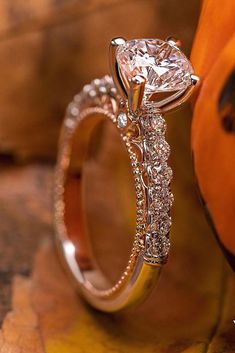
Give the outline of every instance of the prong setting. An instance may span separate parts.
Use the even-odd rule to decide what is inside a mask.
[[[192,84],[193,85],[195,86],[199,83],[200,79],[197,75],[191,74],[191,78]]]
[[[170,36],[166,38],[166,42],[170,43],[169,44],[174,46],[180,48],[182,44],[180,40],[172,36]]]
[[[130,81],[130,85],[128,93],[128,101],[131,112],[135,113],[140,107],[143,99],[145,87],[145,83],[146,81],[144,77],[140,75],[135,75]]]
[[[112,39],[110,44],[111,44],[112,47],[119,47],[117,46],[121,45],[125,44],[126,40],[122,37],[116,37]]]
[[[179,40],[173,37],[169,37],[164,41],[157,39],[136,39],[128,41],[122,38],[115,38],[111,41],[110,50],[110,56],[111,68],[114,82],[117,87],[120,94],[128,104],[129,109],[131,113],[135,114],[144,102],[152,102],[159,112],[166,112],[177,108],[188,99],[199,80],[198,76],[194,75],[193,69],[188,59],[178,48],[181,44]],[[173,93],[160,101],[159,99],[164,93],[166,94]]]
[[[122,81],[119,70],[118,64],[116,58],[116,52],[117,48],[121,45],[123,45],[127,42],[126,41],[124,38],[120,37],[116,37],[111,40],[109,50],[109,57],[110,69],[113,80],[116,87],[120,96],[125,98],[127,97],[127,93]]]

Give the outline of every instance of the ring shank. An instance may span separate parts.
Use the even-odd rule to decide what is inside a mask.
[[[83,189],[82,179],[87,157],[90,149],[94,152],[101,141],[96,141],[91,144],[92,137],[97,129],[102,130],[102,124],[109,119],[105,110],[100,110],[97,114],[97,109],[91,109],[86,112],[68,138],[66,130],[63,131],[61,140],[66,141],[66,144],[60,144],[66,146],[66,151],[62,151],[61,158],[58,162],[58,168],[60,175],[62,172],[62,178],[58,178],[57,186],[61,191],[57,193],[59,204],[62,209],[56,210],[57,220],[56,218],[57,238],[59,247],[65,266],[69,272],[88,302],[98,309],[109,312],[118,311],[144,299],[152,288],[157,280],[160,272],[160,266],[153,266],[144,262],[142,254],[136,253],[132,253],[129,260],[128,265],[121,279],[113,286],[97,265],[89,245],[89,234],[85,217],[84,204],[82,203]],[[95,135],[101,138],[102,134],[100,131]]]
[[[98,291],[94,289],[93,285],[85,280],[84,275],[75,258],[74,248],[69,241],[64,243],[59,242],[59,246],[63,261],[68,272],[78,289],[89,303],[97,309],[106,312],[116,312],[133,306],[144,300],[147,297],[154,287],[160,275],[161,267],[156,267],[143,261],[143,260],[140,256],[136,262],[136,265],[132,274],[128,282],[126,282],[119,292],[117,292],[113,295],[102,296]]]

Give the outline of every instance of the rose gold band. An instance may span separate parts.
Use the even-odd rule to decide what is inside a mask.
[[[61,136],[56,175],[55,198],[55,220],[57,239],[63,262],[86,299],[95,307],[104,311],[117,311],[132,305],[144,299],[153,287],[159,275],[161,266],[159,259],[153,265],[144,259],[144,245],[140,231],[143,221],[141,217],[146,211],[142,199],[138,197],[144,192],[144,188],[138,182],[140,180],[135,168],[133,169],[137,192],[137,201],[140,205],[137,210],[137,231],[133,247],[127,267],[120,279],[114,286],[108,285],[108,281],[100,270],[95,266],[86,241],[86,229],[84,229],[82,220],[83,216],[81,198],[82,171],[85,162],[86,150],[95,127],[103,121],[108,120],[117,125],[115,110],[117,110],[117,96],[110,78],[106,77],[101,81],[107,92],[101,91],[94,97],[88,94],[96,87],[85,87],[82,94],[78,95],[68,108]],[[135,151],[130,149],[130,142],[125,140],[133,164],[136,155]],[[95,81],[96,86],[98,81]]]

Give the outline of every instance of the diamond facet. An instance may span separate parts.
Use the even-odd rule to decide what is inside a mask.
[[[146,79],[145,92],[146,94],[150,94],[158,92],[172,92],[185,89],[192,84],[191,75],[193,72],[192,66],[184,54],[175,46],[170,43],[157,39],[137,39],[128,41],[124,45],[120,45],[117,50],[117,60],[121,75],[125,83],[128,83],[133,76],[140,75]]]

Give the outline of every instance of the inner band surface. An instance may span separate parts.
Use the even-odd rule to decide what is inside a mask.
[[[74,245],[76,253],[75,257],[84,281],[86,285],[98,290],[106,290],[112,287],[124,270],[131,250],[135,229],[135,198],[134,187],[131,182],[132,176],[127,152],[116,128],[104,114],[94,113],[88,115],[80,121],[72,136],[70,158],[64,185],[64,222],[67,235]],[[101,249],[98,252],[101,257],[101,265],[97,260],[96,248]],[[97,175],[100,175],[100,180],[97,181]],[[120,147],[117,151],[116,146]],[[121,264],[120,257],[123,260]]]

